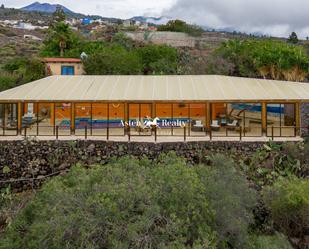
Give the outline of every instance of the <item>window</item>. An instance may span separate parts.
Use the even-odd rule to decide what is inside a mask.
[[[61,75],[74,75],[75,73],[74,66],[61,66]]]

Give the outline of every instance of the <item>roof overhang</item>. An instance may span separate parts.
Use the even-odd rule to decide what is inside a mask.
[[[211,75],[177,76],[144,76],[140,75],[132,76],[112,76],[52,76],[35,81],[0,93],[0,102],[56,102],[61,101],[66,102],[73,101],[71,102],[126,101],[139,101],[143,102],[156,101],[164,102],[169,101],[185,101],[196,102],[200,101],[221,102],[309,102],[309,83],[289,82],[247,78]]]

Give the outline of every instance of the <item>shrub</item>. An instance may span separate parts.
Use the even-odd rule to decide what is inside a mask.
[[[43,188],[21,213],[8,229],[3,239],[0,239],[0,248],[124,248],[185,248],[189,246],[196,248],[215,248],[216,235],[210,226],[213,214],[206,196],[203,184],[199,181],[197,173],[176,157],[172,159],[167,159],[163,157],[160,164],[155,167],[147,160],[136,161],[129,158],[125,158],[111,162],[108,166],[93,167],[90,171],[76,165],[67,176],[54,178],[48,183]],[[168,160],[169,164],[164,164]]]
[[[265,236],[259,235],[261,236],[255,236],[251,237],[251,244],[250,249],[290,249],[294,248],[292,247],[287,239],[284,235],[277,233],[277,234],[270,236]]]
[[[87,74],[96,75],[123,75],[140,74],[142,68],[139,56],[135,52],[129,51],[122,47],[118,45],[113,45],[115,46],[101,48],[98,52],[90,55],[84,62],[84,68]]]
[[[196,25],[191,25],[181,20],[171,20],[165,25],[161,25],[158,27],[158,31],[164,31],[179,32],[183,32],[195,37],[200,36],[203,34],[204,30],[200,27]]]
[[[18,79],[18,75],[14,74],[6,73],[1,72],[0,75],[0,91],[3,91],[16,86]]]
[[[214,227],[218,234],[219,242],[222,248],[230,247],[235,248],[246,248],[248,243],[248,228],[251,223],[253,223],[253,216],[252,211],[256,204],[256,195],[255,191],[249,188],[245,177],[236,171],[234,163],[232,160],[222,155],[217,155],[211,158],[213,169],[209,171],[203,169],[200,173],[201,179],[205,186],[206,193],[210,202],[212,209],[215,210],[215,222]]]
[[[263,197],[267,207],[269,208],[275,227],[289,237],[304,238],[304,236],[308,234],[309,228],[309,180],[294,178],[277,181],[273,186],[268,187],[264,189],[263,193]]]

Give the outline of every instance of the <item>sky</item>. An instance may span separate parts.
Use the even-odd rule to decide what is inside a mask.
[[[309,0],[209,0],[46,0],[43,2],[56,3],[61,4],[76,12],[87,14],[96,14],[108,17],[129,18],[142,15],[147,16],[164,16],[186,20],[188,22],[213,28],[234,28],[235,30],[250,33],[258,32],[269,35],[287,37],[293,30],[302,38],[309,36]],[[1,0],[6,6],[18,8],[32,3],[35,0]]]

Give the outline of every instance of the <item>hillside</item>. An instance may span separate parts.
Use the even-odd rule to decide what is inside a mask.
[[[32,57],[37,55],[40,49],[42,41],[31,40],[29,39],[24,39],[24,35],[32,35],[44,40],[45,34],[40,31],[20,30],[22,29],[7,28],[0,25],[0,66],[14,58],[23,57]]]

